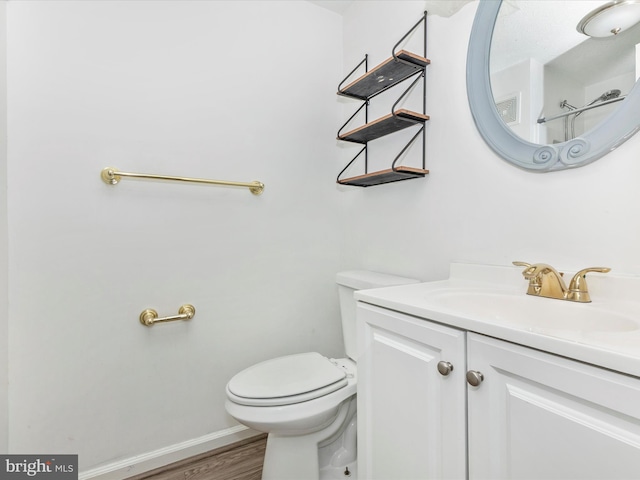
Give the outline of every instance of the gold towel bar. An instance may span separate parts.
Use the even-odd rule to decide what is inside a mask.
[[[113,167],[105,167],[101,173],[101,178],[105,183],[113,185],[118,184],[122,177],[130,177],[150,179],[178,181],[184,182],[209,184],[242,187],[247,187],[255,195],[260,195],[264,189],[264,184],[258,181],[248,182],[239,182],[216,180],[174,176],[157,175],[151,174],[124,172],[119,171]]]
[[[157,323],[181,320],[189,320],[193,318],[195,314],[195,309],[192,305],[186,304],[180,307],[178,315],[166,317],[158,318],[158,313],[152,309],[146,309],[140,314],[139,319],[142,324],[146,326],[151,326]]]

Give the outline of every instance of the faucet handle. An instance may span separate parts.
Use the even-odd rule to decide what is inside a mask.
[[[532,265],[526,262],[518,261],[513,261],[512,264],[516,266],[520,266],[528,268]]]
[[[531,275],[531,271],[535,270],[535,265],[526,262],[518,261],[513,261],[512,264],[518,266],[525,267],[525,270],[521,271],[523,276],[528,282],[527,294],[532,295],[538,295],[540,288],[541,288],[540,279],[538,275]]]
[[[591,300],[586,280],[586,274],[591,272],[602,273],[608,273],[611,269],[607,267],[589,267],[579,271],[573,276],[568,289],[568,299],[579,302],[586,303],[591,302]]]
[[[518,261],[513,261],[512,264],[516,266],[520,266],[525,267],[525,271],[523,271],[523,275],[535,272],[539,272],[543,270],[548,270],[553,271],[558,273],[558,275],[562,276],[565,274],[562,272],[557,272],[554,267],[550,265],[542,263],[530,264],[526,262]]]

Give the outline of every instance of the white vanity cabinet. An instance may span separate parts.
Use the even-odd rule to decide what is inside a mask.
[[[358,478],[369,480],[419,480],[464,478],[466,474],[466,405],[465,362],[465,332],[366,304],[359,304],[358,309],[358,339],[359,343],[358,376]],[[440,367],[445,374],[439,373],[438,362],[445,362]],[[447,374],[447,362],[454,368]]]
[[[640,478],[640,379],[501,340],[451,327],[364,303],[358,305],[359,350],[358,369],[358,446],[359,478],[368,480],[485,479],[574,479],[627,480]],[[469,371],[481,373],[482,381],[478,386],[470,386],[465,376]],[[438,372],[438,363],[442,361],[451,363],[453,370],[445,376]]]
[[[467,363],[470,370],[482,372],[484,379],[478,387],[468,386],[469,479],[576,479],[627,480],[640,478],[640,379],[474,333],[467,333]]]

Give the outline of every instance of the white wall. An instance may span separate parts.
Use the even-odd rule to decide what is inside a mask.
[[[545,95],[545,99],[544,103],[546,107],[544,114],[547,118],[565,112],[569,109],[560,107],[561,103],[565,100],[571,105],[578,108],[585,104],[584,85],[581,81],[577,80],[566,75],[563,71],[556,68],[545,66],[544,85]],[[565,117],[553,120],[543,124],[546,128],[546,133],[549,143],[556,143],[563,142],[572,137],[571,121],[574,117],[570,115],[567,125],[567,138],[565,138]],[[580,115],[574,119],[574,130],[577,136],[584,132],[584,116]]]
[[[585,106],[608,90],[620,89],[624,97],[633,87],[635,83],[635,76],[633,72],[612,77],[594,84],[587,85],[575,79],[569,77],[561,71],[550,68],[545,68],[545,82],[546,98],[545,105],[549,105],[549,111],[544,114],[549,117],[569,110],[558,107],[564,99],[570,104],[578,108]],[[586,111],[576,117],[574,123],[575,136],[579,136],[602,122],[612,112],[620,105],[615,103]],[[564,119],[556,119],[545,124],[548,132],[554,140],[564,140]],[[571,121],[573,117],[569,115],[569,135],[571,139]]]
[[[6,2],[2,0],[0,4],[0,453],[8,451],[8,319],[8,301],[7,296],[8,292],[7,249],[7,205],[6,182],[7,149],[6,85]]]
[[[371,188],[335,187],[334,177],[358,148],[334,141],[337,129],[358,104],[335,96],[337,83],[368,52],[372,66],[389,57],[392,46],[423,13],[424,1],[357,1],[346,11],[343,27],[338,15],[303,2],[9,2],[9,136],[8,175],[11,372],[9,451],[79,453],[83,471],[236,426],[224,412],[224,386],[229,377],[248,364],[276,355],[313,349],[339,356],[339,318],[333,279],[339,268],[365,268],[431,280],[445,278],[451,261],[507,265],[513,260],[548,262],[570,272],[589,265],[611,266],[617,273],[640,273],[640,211],[638,135],[595,164],[569,171],[537,174],[517,169],[496,156],[478,134],[468,108],[465,79],[467,45],[476,5],[471,3],[451,18],[429,17],[427,162],[431,174],[426,178]],[[113,188],[100,182],[99,171],[109,164],[125,170],[266,182],[266,192],[259,198],[241,190],[126,180]],[[144,308],[154,307],[163,315],[172,314],[186,301],[195,304],[198,313],[191,323],[142,327],[136,318]],[[390,161],[406,131],[397,139],[376,141],[373,162]],[[371,118],[388,112],[392,92],[374,100]],[[408,49],[420,48],[419,33],[408,40]]]
[[[128,2],[18,1],[8,3],[9,204],[10,403],[9,448],[11,452],[78,453],[82,471],[229,429],[238,424],[226,414],[224,386],[231,376],[246,366],[277,355],[314,350],[330,356],[342,355],[335,274],[339,268],[338,203],[335,186],[335,132],[341,119],[334,94],[342,69],[341,17],[307,2],[200,2],[132,1]],[[243,181],[260,180],[267,185],[262,197],[243,189],[125,180],[113,187],[100,181],[101,169],[112,165],[122,170]],[[155,308],[161,316],[175,314],[182,303],[192,303],[197,310],[194,320],[145,328],[137,320],[142,309]]]
[[[350,265],[407,275],[429,280],[446,278],[450,261],[508,265],[513,260],[549,263],[570,272],[589,265],[611,266],[616,273],[640,274],[640,250],[636,247],[640,232],[640,192],[637,187],[640,170],[637,154],[640,144],[639,134],[602,159],[579,169],[541,174],[520,170],[497,157],[484,142],[475,127],[467,104],[465,70],[468,40],[477,4],[472,2],[449,19],[434,16],[429,18],[429,52],[427,113],[431,116],[428,126],[427,167],[431,172],[427,178],[365,189],[352,189],[341,194],[345,230],[342,253],[344,262]],[[345,71],[366,51],[380,60],[422,12],[425,2],[375,2],[355,2],[345,18]]]
[[[621,90],[621,96],[625,96],[630,92],[634,85],[636,80],[634,70],[629,73],[613,77],[597,83],[585,86],[585,105],[591,102],[606,92],[616,89]],[[589,110],[582,114],[584,117],[584,131],[588,131],[598,125],[620,105],[618,102],[612,104]]]
[[[498,103],[514,96],[518,97],[519,121],[509,126],[514,133],[524,139],[534,143],[541,143],[537,120],[542,112],[543,98],[543,65],[531,58],[491,74],[491,85],[494,98]]]
[[[531,78],[530,91],[531,98],[529,112],[529,125],[530,137],[534,143],[547,144],[546,130],[537,121],[544,113],[544,65],[536,60],[530,59]]]

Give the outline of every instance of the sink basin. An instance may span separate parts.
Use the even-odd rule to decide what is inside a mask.
[[[441,310],[458,315],[536,332],[552,334],[562,331],[579,332],[584,335],[593,332],[627,332],[639,329],[640,305],[633,303],[625,303],[613,305],[574,302],[531,296],[521,292],[497,292],[479,289],[449,289],[430,292],[426,299],[429,304]]]
[[[449,279],[393,287],[355,291],[354,296],[360,303],[359,309],[380,308],[454,328],[461,332],[469,332],[469,336],[483,335],[631,375],[640,378],[640,274],[594,275],[589,281],[592,303],[582,303],[527,295],[527,283],[520,268],[455,263],[451,266]]]

